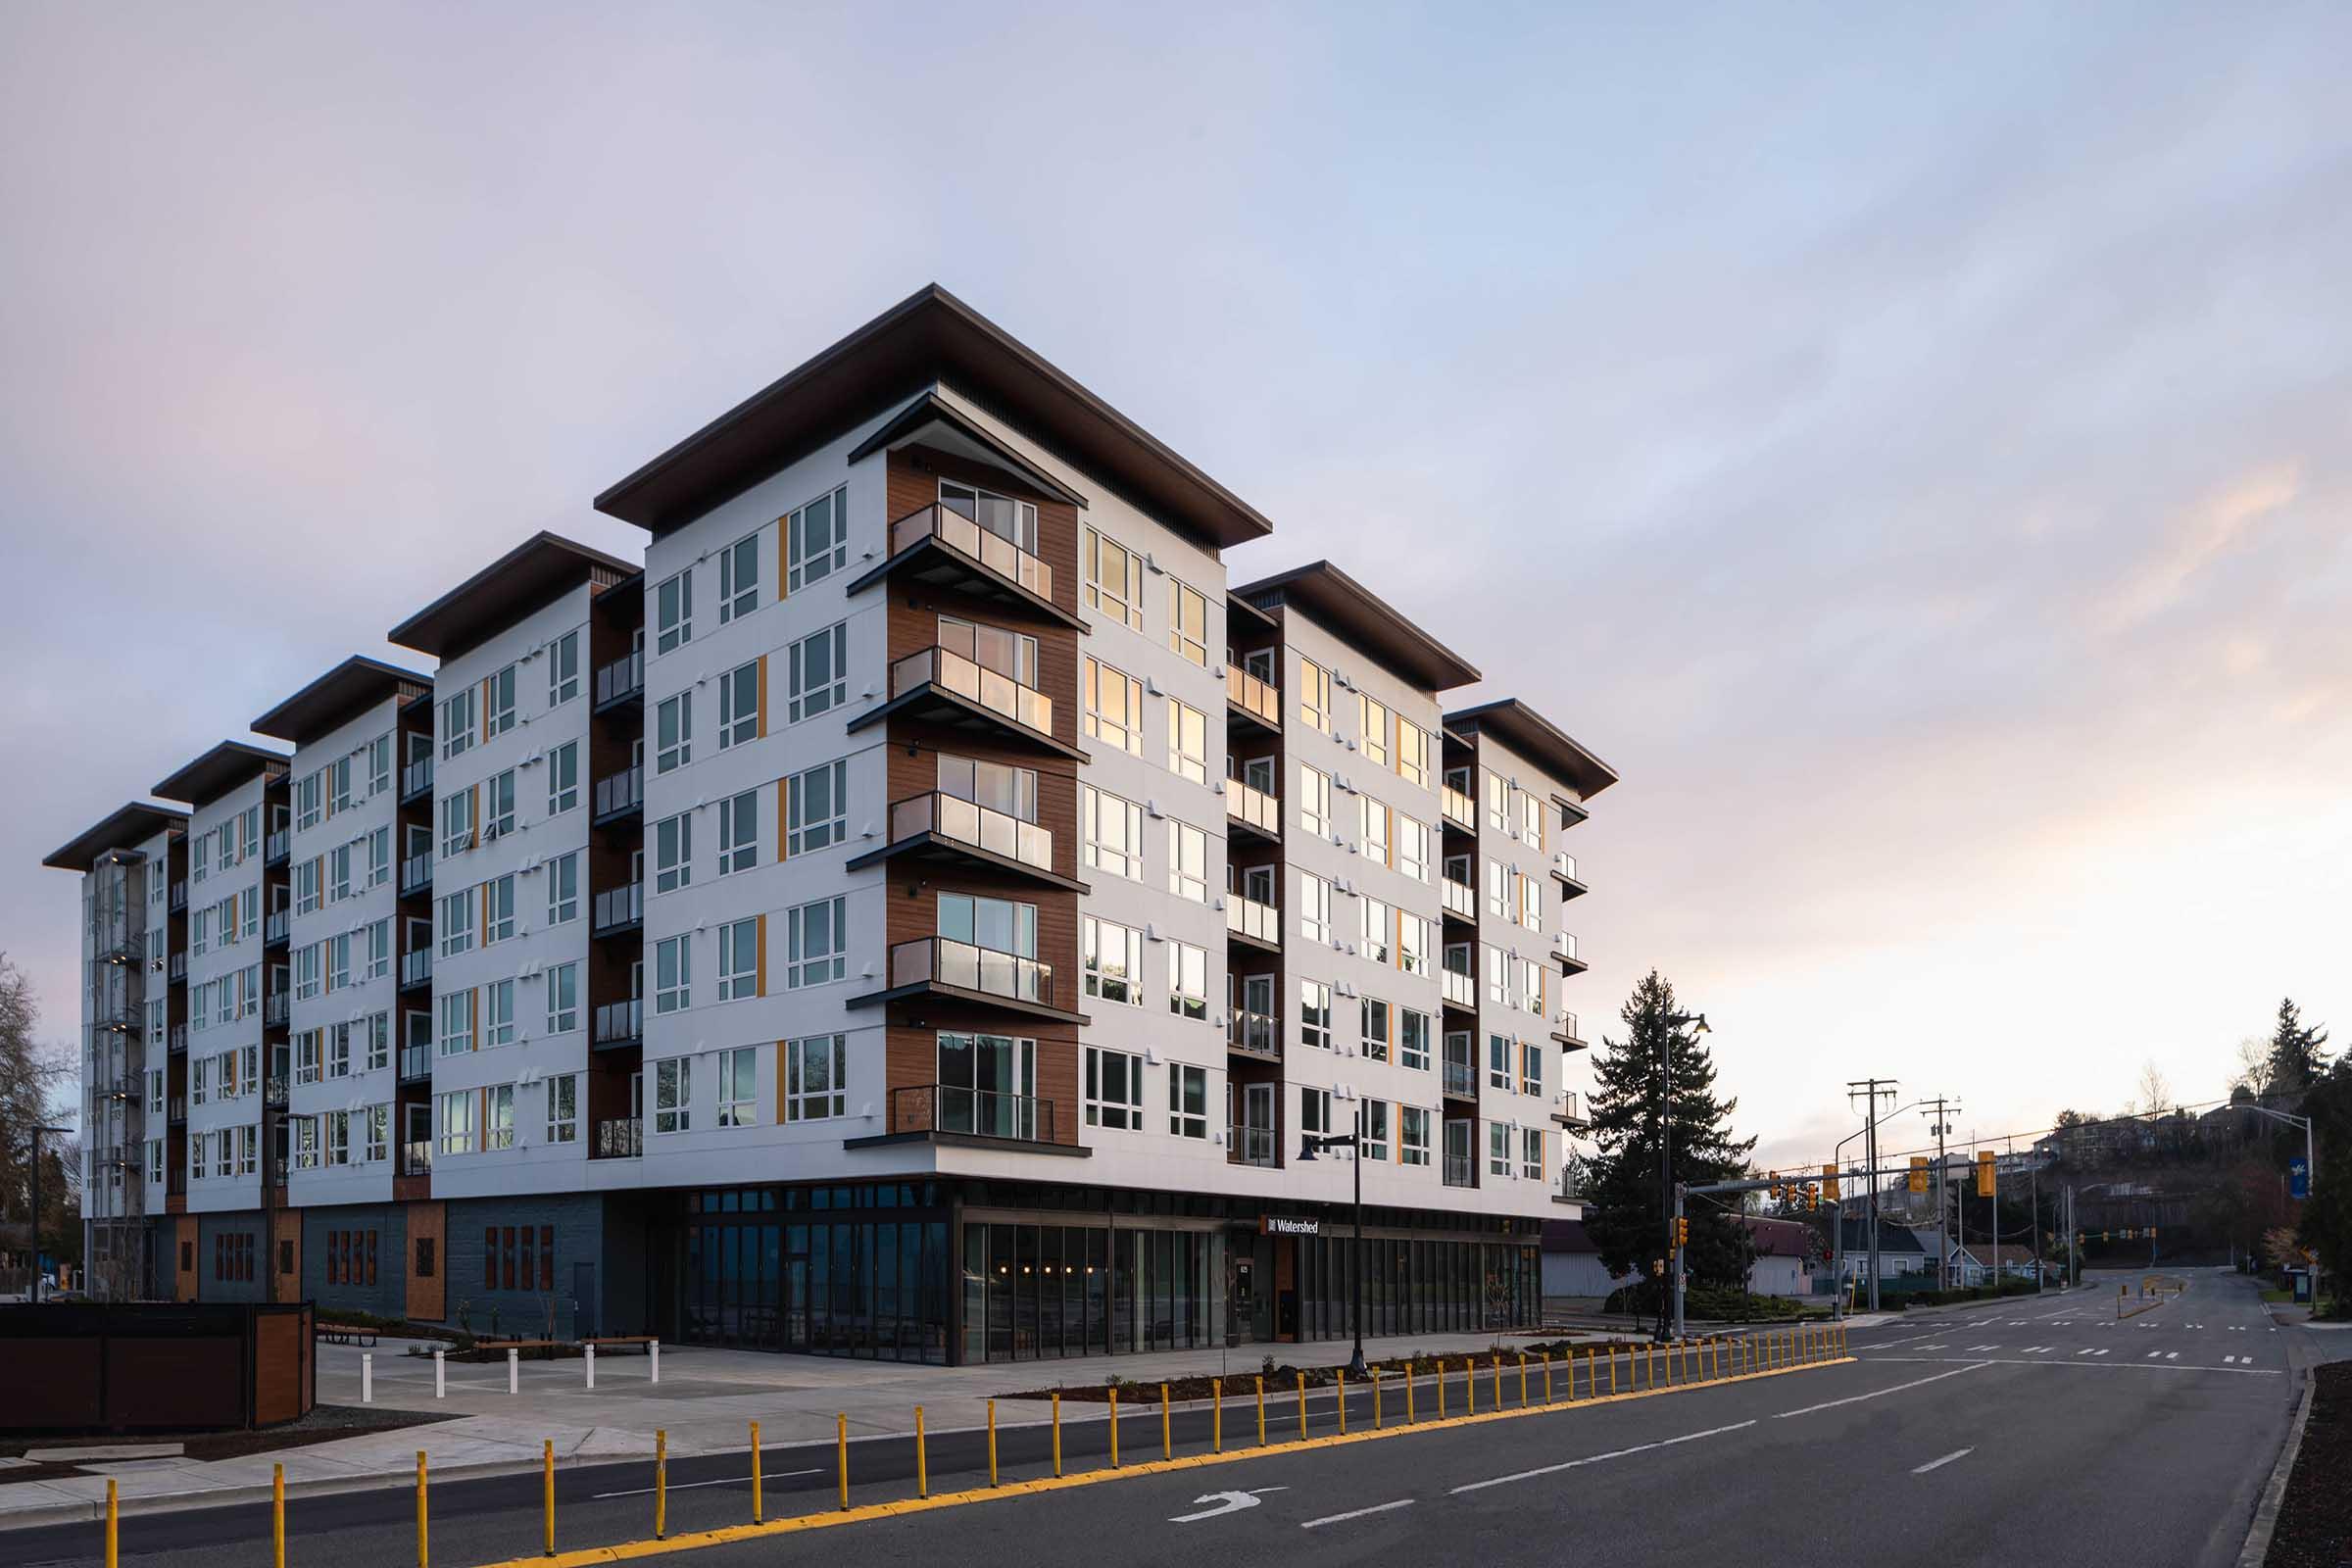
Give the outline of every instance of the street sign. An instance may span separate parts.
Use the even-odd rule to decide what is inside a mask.
[[[1263,1235],[1288,1236],[1319,1236],[1321,1220],[1315,1218],[1274,1214],[1260,1214],[1259,1233]]]
[[[2308,1159],[2301,1156],[2290,1157],[2288,1169],[2290,1197],[2298,1200],[2308,1199],[2310,1186],[2310,1165]]]

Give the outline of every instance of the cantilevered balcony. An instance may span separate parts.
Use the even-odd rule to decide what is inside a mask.
[[[431,948],[418,948],[401,956],[398,988],[402,992],[429,988],[431,984],[433,954]]]
[[[593,1040],[593,1049],[600,1051],[622,1049],[642,1044],[643,999],[628,999],[623,1001],[599,1005],[595,1010]]]
[[[594,787],[593,824],[600,827],[643,813],[643,766],[634,765],[597,780]]]
[[[1577,1012],[1563,1008],[1555,1013],[1552,1038],[1566,1049],[1572,1051],[1587,1049],[1587,1041],[1582,1037]]]
[[[1442,1061],[1442,1092],[1446,1097],[1475,1102],[1479,1098],[1475,1063],[1467,1057],[1448,1054]]]
[[[624,934],[642,929],[643,886],[641,881],[600,891],[593,899],[592,935],[599,938]]]
[[[1589,1126],[1580,1096],[1574,1091],[1562,1090],[1552,1107],[1550,1115],[1553,1122],[1561,1127],[1580,1130]]]
[[[1264,1168],[1278,1167],[1277,1135],[1273,1129],[1235,1124],[1229,1127],[1228,1163]]]
[[[934,503],[896,520],[889,529],[889,558],[849,584],[846,592],[853,596],[888,578],[920,581],[939,589],[1047,617],[1075,628],[1083,623],[1054,602],[1054,574],[1050,564],[951,508]]]
[[[1553,934],[1551,956],[1561,964],[1563,973],[1571,975],[1585,972],[1589,966],[1579,956],[1576,936],[1564,931]]]
[[[1279,1018],[1269,1014],[1236,1008],[1231,1011],[1227,1046],[1232,1054],[1278,1062],[1283,1056]]]
[[[282,908],[267,914],[264,923],[264,944],[266,949],[287,946],[290,940],[290,911]]]
[[[594,711],[601,713],[617,710],[642,701],[644,690],[644,655],[641,648],[596,670],[594,684]]]
[[[406,857],[402,860],[398,888],[398,897],[408,898],[430,893],[432,889],[433,871],[433,853],[429,851]]]
[[[1447,919],[1475,923],[1477,918],[1477,903],[1475,891],[1467,884],[1446,876],[1442,879],[1442,902],[1444,913]]]
[[[404,807],[430,795],[434,785],[434,759],[427,755],[404,765],[401,774],[401,792],[399,803]]]
[[[1551,876],[1560,884],[1560,898],[1564,901],[1582,896],[1589,890],[1579,873],[1579,868],[1575,858],[1563,850],[1551,855],[1549,868]]]
[[[1225,799],[1229,825],[1250,831],[1269,841],[1279,841],[1282,826],[1280,801],[1275,794],[1260,790],[1238,779],[1228,778],[1225,782]]]
[[[1475,833],[1477,822],[1475,803],[1467,793],[1449,784],[1441,788],[1441,811],[1444,822],[1447,827]]]
[[[1036,1152],[1084,1157],[1092,1152],[1085,1146],[1060,1144],[1054,1101],[1008,1092],[934,1083],[892,1087],[887,1096],[886,1131],[845,1142],[847,1149],[896,1142],[1019,1144]]]
[[[1006,672],[979,662],[967,635],[964,646],[934,645],[904,657],[891,665],[889,699],[848,722],[851,733],[873,726],[900,714],[949,726],[1044,753],[1083,760],[1083,754],[1054,736],[1054,707],[1052,699]]]
[[[290,833],[288,829],[280,828],[265,836],[264,867],[273,867],[287,862],[290,851]]]
[[[1258,725],[1278,732],[1281,728],[1281,707],[1279,690],[1275,685],[1247,671],[1236,664],[1228,664],[1226,670],[1226,688],[1229,719],[1236,723]]]
[[[1051,830],[992,808],[936,790],[892,803],[887,843],[849,859],[846,869],[854,870],[891,859],[914,859],[943,865],[1013,874],[1038,885],[1071,891],[1086,891],[1084,884],[1056,872],[1054,865],[1054,840]]]
[[[868,1006],[906,1000],[931,1000],[966,1003],[1057,1021],[1086,1023],[1085,1016],[1056,1004],[1053,966],[1038,959],[945,937],[924,937],[894,945],[890,950],[886,988],[848,999],[849,1006]]]
[[[1226,922],[1229,938],[1268,951],[1280,952],[1281,922],[1279,908],[1230,891],[1225,897]]]
[[[1478,1008],[1476,977],[1465,972],[1444,967],[1441,971],[1442,1002],[1446,1005],[1474,1011]]]

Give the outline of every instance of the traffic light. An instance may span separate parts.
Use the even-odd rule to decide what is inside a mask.
[[[1911,1156],[1908,1180],[1908,1191],[1915,1194],[1928,1192],[1929,1160],[1925,1155]]]
[[[1824,1195],[1833,1203],[1838,1201],[1839,1198],[1838,1166],[1834,1162],[1822,1166]]]
[[[1977,1167],[1976,1176],[1977,1196],[1989,1199],[1996,1197],[1994,1152],[1989,1150],[1979,1150],[1977,1156]]]
[[[1678,1250],[1687,1250],[1689,1237],[1689,1222],[1687,1216],[1677,1216],[1674,1221],[1674,1237],[1675,1245]]]
[[[1815,1184],[1807,1184],[1805,1191],[1805,1208],[1809,1211],[1817,1211],[1821,1200],[1819,1187]]]

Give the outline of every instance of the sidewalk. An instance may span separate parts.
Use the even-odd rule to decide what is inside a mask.
[[[1352,1348],[1344,1341],[951,1367],[694,1348],[664,1348],[656,1386],[650,1357],[632,1354],[600,1356],[592,1392],[581,1360],[522,1362],[518,1394],[509,1395],[505,1364],[446,1363],[446,1396],[434,1399],[432,1361],[405,1353],[409,1341],[385,1340],[372,1351],[374,1404],[457,1416],[454,1420],[217,1461],[159,1459],[93,1465],[76,1478],[0,1484],[0,1531],[91,1518],[102,1512],[106,1478],[113,1475],[124,1513],[256,1501],[270,1494],[273,1464],[284,1464],[289,1495],[412,1484],[420,1447],[436,1479],[536,1471],[543,1442],[552,1440],[560,1465],[649,1458],[660,1428],[674,1458],[746,1449],[750,1421],[760,1422],[762,1449],[835,1443],[837,1416],[846,1416],[852,1441],[909,1435],[920,1403],[930,1434],[983,1428],[994,1396],[1000,1428],[1041,1425],[1051,1419],[1049,1402],[1004,1398],[1015,1392],[1108,1378],[1146,1386],[1186,1376],[1254,1377],[1266,1357],[1298,1365],[1342,1365]],[[1459,1357],[1526,1341],[1482,1333],[1416,1335],[1365,1342],[1366,1357],[1376,1361],[1423,1351]],[[321,1344],[317,1350],[317,1402],[357,1405],[361,1400],[362,1349]],[[1065,1401],[1063,1422],[1103,1419],[1102,1404]]]

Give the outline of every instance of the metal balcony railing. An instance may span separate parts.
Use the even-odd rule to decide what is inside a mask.
[[[1279,726],[1281,719],[1279,692],[1275,685],[1245,670],[1238,665],[1228,663],[1226,673],[1226,693],[1229,703],[1270,724]]]
[[[186,1121],[187,1101],[185,1096],[174,1096],[169,1101],[168,1118],[172,1124]]]
[[[1443,969],[1442,973],[1442,996],[1444,1001],[1464,1007],[1475,1008],[1477,1004],[1477,984],[1474,976],[1451,969]]]
[[[1477,1093],[1477,1078],[1474,1064],[1467,1060],[1460,1060],[1448,1057],[1443,1061],[1443,1085],[1445,1094],[1476,1099]]]
[[[403,955],[401,959],[400,984],[405,987],[429,984],[432,974],[432,949],[418,949]]]
[[[644,685],[644,658],[642,650],[635,650],[625,657],[604,665],[595,672],[594,703],[599,708],[643,696]]]
[[[1228,779],[1226,783],[1226,808],[1230,818],[1270,835],[1278,835],[1281,827],[1280,802],[1276,795],[1260,790],[1238,779]]]
[[[429,1176],[433,1160],[433,1143],[427,1139],[406,1141],[400,1147],[397,1174],[408,1177]]]
[[[889,553],[894,556],[926,538],[936,538],[999,575],[1044,599],[1053,598],[1054,576],[1052,565],[960,514],[935,503],[893,522],[890,530]]]
[[[185,953],[175,953],[171,956],[169,963],[169,978],[172,983],[182,983],[186,980],[188,960]]]
[[[1229,933],[1278,945],[1281,938],[1281,920],[1278,908],[1237,893],[1227,893],[1225,903],[1226,923]]]
[[[432,1048],[426,1044],[413,1043],[401,1046],[398,1057],[398,1078],[405,1083],[429,1079],[432,1074]]]
[[[593,903],[593,930],[600,935],[641,923],[643,907],[643,883],[631,883],[624,886],[607,889],[596,894]]]
[[[624,1044],[642,1039],[643,999],[628,1000],[599,1005],[595,1010],[593,1039],[596,1045]]]
[[[1054,862],[1054,836],[1050,830],[991,808],[939,791],[896,801],[891,808],[890,837],[893,844],[927,832],[1051,872]]]
[[[636,1158],[643,1154],[642,1117],[626,1117],[606,1119],[597,1122],[593,1158]]]
[[[1442,884],[1442,901],[1445,911],[1467,919],[1476,920],[1476,895],[1468,885],[1450,878],[1444,878]]]
[[[275,1108],[281,1108],[287,1103],[289,1087],[287,1078],[280,1076],[270,1076],[263,1079],[263,1095],[265,1105]]]
[[[1038,959],[943,937],[929,937],[897,944],[890,949],[889,984],[893,988],[929,982],[1026,1003],[1053,1005],[1053,966]]]
[[[434,857],[430,850],[422,853],[403,858],[399,882],[399,896],[404,898],[429,891],[432,885]]]
[[[280,909],[267,914],[264,924],[265,945],[273,946],[287,942],[290,932],[290,910]]]
[[[273,864],[288,858],[290,844],[290,832],[283,828],[268,833],[265,839],[265,865]]]
[[[281,992],[268,996],[265,1000],[263,1009],[265,1025],[269,1027],[284,1025],[289,1019],[289,997]]]
[[[1476,830],[1475,805],[1468,795],[1449,784],[1441,788],[1441,808],[1444,818],[1448,822],[1465,829]]]
[[[1282,1054],[1279,1018],[1269,1014],[1235,1008],[1232,1012],[1228,1043],[1231,1050],[1272,1060],[1280,1059]]]
[[[938,645],[906,656],[892,664],[890,691],[893,699],[927,683],[961,697],[1027,729],[1052,736],[1054,724],[1053,699],[1006,674],[978,662],[969,650]]]
[[[1581,1123],[1585,1118],[1580,1095],[1575,1091],[1563,1089],[1558,1096],[1555,1110],[1557,1115],[1570,1122]]]
[[[434,758],[427,756],[404,765],[401,775],[401,792],[404,800],[419,793],[428,792],[432,789],[434,780]]]
[[[929,1084],[895,1088],[889,1094],[889,1132],[942,1132],[1031,1141],[1054,1142],[1055,1124],[1054,1101],[1034,1097],[950,1085]]]
[[[94,959],[101,963],[125,966],[143,961],[145,941],[143,933],[125,931],[112,934],[99,943]]]
[[[594,810],[596,816],[603,817],[641,808],[643,803],[643,769],[641,765],[635,765],[596,781]]]
[[[173,881],[171,885],[169,899],[169,912],[180,912],[186,908],[188,897],[188,883],[184,879]]]
[[[1471,1156],[1447,1153],[1443,1156],[1443,1184],[1449,1187],[1468,1188],[1475,1186],[1475,1161]]]
[[[1278,1165],[1276,1136],[1274,1129],[1237,1125],[1229,1128],[1228,1163],[1269,1168]]]
[[[188,1025],[183,1024],[171,1026],[169,1051],[176,1053],[185,1051],[187,1047]]]
[[[1577,1012],[1567,1009],[1559,1009],[1554,1019],[1557,1032],[1577,1040],[1583,1040]]]
[[[1554,934],[1552,942],[1552,954],[1554,957],[1572,962],[1579,961],[1576,936],[1563,930]]]

